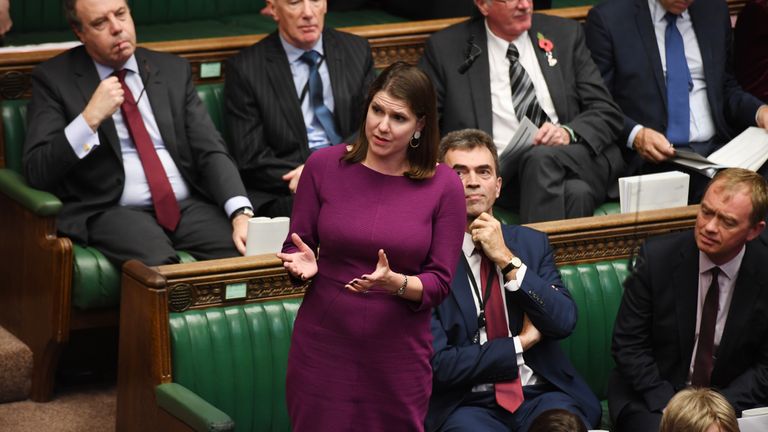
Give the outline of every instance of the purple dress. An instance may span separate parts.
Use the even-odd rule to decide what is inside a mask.
[[[340,161],[346,146],[338,145],[314,153],[307,162],[301,177],[292,213],[291,227],[313,250],[319,245],[318,272],[301,305],[294,326],[288,362],[286,389],[288,409],[294,431],[368,431],[422,431],[432,385],[430,361],[432,346],[430,327],[431,309],[447,296],[461,246],[466,218],[463,189],[459,177],[449,168],[441,163],[432,178],[419,181],[379,173],[361,164]],[[343,286],[354,278],[375,271],[378,249],[385,249],[392,271],[418,277],[424,286],[422,303],[415,303],[373,287],[367,294],[351,292]],[[289,237],[282,250],[296,252]]]

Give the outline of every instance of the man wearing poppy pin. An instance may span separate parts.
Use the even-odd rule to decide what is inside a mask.
[[[420,65],[432,78],[437,90],[441,133],[472,127],[491,134],[502,159],[502,171],[505,181],[499,205],[519,211],[521,222],[526,223],[592,215],[595,208],[602,203],[625,165],[615,142],[621,127],[621,114],[606,88],[585,44],[580,24],[573,20],[533,13],[531,0],[473,0],[481,16],[455,25],[433,35],[428,41]],[[526,117],[539,129],[531,138],[532,145],[513,147],[510,143]]]

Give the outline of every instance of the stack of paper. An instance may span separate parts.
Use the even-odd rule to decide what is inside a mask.
[[[249,220],[246,247],[246,256],[269,253],[276,253],[280,251],[284,242],[288,235],[290,218],[286,217],[277,217],[273,218],[263,217],[254,217]]]
[[[710,154],[707,158],[690,151],[676,150],[676,154],[672,161],[679,164],[696,170],[709,177],[713,177],[718,170],[733,167],[738,167],[756,171],[768,160],[768,131],[755,127],[750,127],[718,150]]]
[[[660,173],[619,178],[620,209],[622,213],[630,213],[640,211],[686,206],[687,204],[690,175],[678,171],[672,171]]]

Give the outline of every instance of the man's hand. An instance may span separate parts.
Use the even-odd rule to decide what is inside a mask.
[[[111,76],[102,80],[88,103],[82,114],[89,127],[95,132],[103,121],[112,116],[122,104],[124,99],[124,91],[117,77]]]
[[[768,130],[768,105],[762,105],[757,112],[756,118],[758,127]]]
[[[662,162],[675,155],[673,146],[664,135],[652,129],[643,126],[634,138],[633,147],[643,159],[656,163]]]
[[[291,192],[295,194],[297,189],[298,184],[301,174],[303,170],[304,164],[302,164],[282,176],[282,180],[289,182],[289,188]]]
[[[246,251],[246,245],[248,225],[249,216],[244,214],[240,214],[232,220],[233,232],[233,240],[239,252],[244,255]]]
[[[541,340],[541,334],[539,330],[535,327],[529,318],[527,314],[524,314],[524,319],[521,331],[518,336],[524,352],[532,347]]]
[[[515,256],[507,247],[504,240],[500,222],[488,213],[483,212],[471,223],[469,227],[472,238],[476,245],[480,247],[485,255],[498,266],[503,268]]]
[[[533,139],[534,145],[546,145],[550,146],[561,145],[566,145],[570,143],[570,134],[563,128],[549,122],[545,122],[539,129]]]

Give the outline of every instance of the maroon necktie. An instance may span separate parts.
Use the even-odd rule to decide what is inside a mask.
[[[121,111],[128,128],[130,136],[136,147],[149,187],[158,223],[167,230],[175,231],[180,218],[180,210],[174,193],[164,168],[155,149],[133,96],[125,81],[127,70],[123,69],[114,73],[117,77],[124,91],[124,101],[121,106]]]
[[[693,372],[691,378],[691,384],[695,386],[708,387],[710,384],[710,378],[713,367],[714,355],[714,346],[715,330],[719,305],[719,288],[718,277],[720,270],[718,266],[711,269],[712,281],[707,292],[702,309],[698,340],[698,345],[694,360]]]
[[[508,337],[509,333],[509,329],[506,317],[499,280],[496,274],[494,265],[481,251],[481,286],[486,288],[488,275],[492,274],[493,278],[491,288],[491,293],[485,306],[487,332],[487,336],[489,340]],[[496,400],[499,405],[510,412],[513,412],[519,407],[523,400],[523,396],[520,376],[513,380],[495,383]]]

